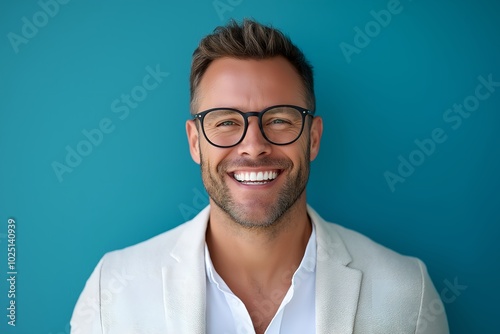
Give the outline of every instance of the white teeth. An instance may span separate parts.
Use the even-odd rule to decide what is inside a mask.
[[[269,181],[273,180],[277,177],[278,173],[274,171],[267,171],[263,172],[259,171],[259,172],[239,172],[234,173],[234,178],[239,181],[242,182],[250,182],[265,181]]]

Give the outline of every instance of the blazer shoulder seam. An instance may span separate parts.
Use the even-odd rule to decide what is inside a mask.
[[[422,311],[424,297],[425,287],[425,281],[423,263],[419,259],[415,258],[420,270],[421,287],[420,294],[421,294],[420,299],[420,303],[417,317],[415,325],[415,329],[414,333],[416,334],[420,323],[420,318]]]

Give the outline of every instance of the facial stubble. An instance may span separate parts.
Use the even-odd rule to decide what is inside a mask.
[[[210,163],[204,158],[200,148],[200,165],[203,182],[208,194],[212,200],[222,211],[226,213],[233,222],[247,229],[253,229],[268,230],[278,228],[281,223],[288,219],[288,214],[305,190],[309,176],[310,166],[310,139],[308,138],[304,154],[305,159],[300,162],[295,174],[282,173],[279,177],[285,177],[284,184],[278,193],[277,197],[273,203],[268,203],[265,212],[264,218],[260,220],[252,219],[251,214],[252,208],[238,203],[233,198],[226,182],[227,175],[227,169],[236,167],[244,169],[246,167],[275,166],[283,170],[290,170],[294,163],[289,159],[274,159],[266,157],[257,160],[239,159],[235,161],[223,160],[217,167],[217,172],[212,175]]]

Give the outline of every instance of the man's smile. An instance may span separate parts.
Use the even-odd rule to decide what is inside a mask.
[[[276,179],[282,170],[270,169],[268,170],[261,170],[257,171],[253,170],[241,170],[235,171],[231,173],[234,179],[243,184],[248,185],[261,185],[269,183]]]

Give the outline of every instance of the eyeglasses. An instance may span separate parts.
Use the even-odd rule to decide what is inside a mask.
[[[198,119],[200,121],[203,133],[208,142],[214,146],[221,148],[228,148],[238,145],[245,137],[248,127],[248,118],[252,116],[258,117],[258,125],[263,136],[266,140],[275,145],[287,145],[296,141],[301,135],[303,131],[306,116],[314,117],[314,112],[298,106],[290,105],[275,105],[267,108],[259,112],[245,112],[232,108],[213,108],[193,115],[194,120]]]

